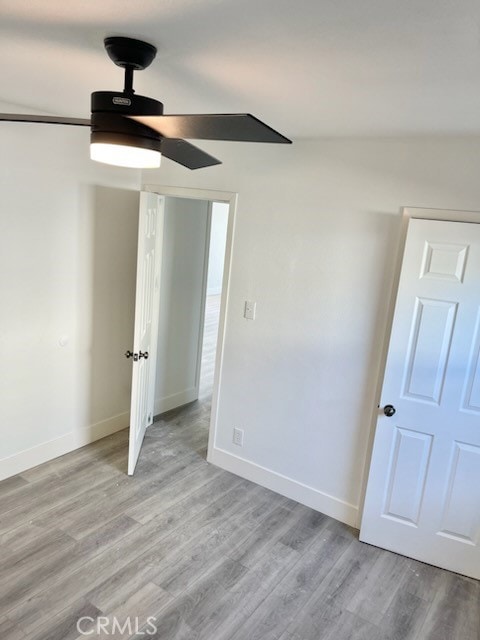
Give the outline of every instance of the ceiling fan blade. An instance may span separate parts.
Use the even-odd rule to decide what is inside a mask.
[[[206,114],[202,115],[173,115],[151,116],[130,116],[135,120],[155,130],[162,136],[169,138],[179,138],[252,142],[265,142],[291,144],[290,140],[250,114]]]
[[[222,162],[195,146],[182,139],[164,138],[161,143],[161,151],[164,156],[190,169],[197,169],[220,164]]]
[[[77,118],[58,116],[30,115],[32,114],[4,114],[0,114],[0,121],[20,122],[29,123],[36,123],[55,124],[79,126],[90,126],[90,119]]]

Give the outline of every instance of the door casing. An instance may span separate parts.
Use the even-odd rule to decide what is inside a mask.
[[[229,207],[223,278],[218,334],[216,352],[214,380],[213,386],[207,455],[207,461],[212,462],[212,456],[215,445],[218,417],[218,407],[221,389],[225,334],[226,312],[230,290],[230,280],[233,242],[238,194],[233,192],[167,186],[156,184],[146,184],[142,186],[142,191],[151,192],[168,197],[188,198],[227,203]]]

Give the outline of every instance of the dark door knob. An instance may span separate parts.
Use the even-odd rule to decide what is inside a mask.
[[[390,404],[386,404],[388,405],[385,405],[383,410],[385,415],[388,417],[392,417],[396,412],[396,410],[394,406]]]
[[[129,350],[128,349],[125,353],[125,357],[128,358],[133,357],[134,355],[134,353]]]
[[[139,354],[139,358],[141,358],[148,359],[149,355],[149,353],[147,352],[141,352],[140,350]]]

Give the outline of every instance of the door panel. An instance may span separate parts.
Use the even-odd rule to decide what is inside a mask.
[[[468,371],[465,382],[465,390],[463,395],[462,410],[469,412],[480,413],[480,307],[477,312],[474,339],[470,356],[469,361]]]
[[[479,521],[478,506],[480,502],[480,447],[468,445],[456,441],[453,446],[452,462],[449,473],[448,488],[445,504],[445,509],[439,534],[456,537],[460,542],[468,542],[478,545]]]
[[[399,519],[417,526],[421,502],[423,497],[427,470],[432,441],[431,435],[396,427],[395,437],[389,472],[388,489],[384,513],[390,517]]]
[[[454,302],[416,298],[411,341],[408,351],[407,364],[407,374],[405,378],[404,395],[416,399],[438,404],[444,380],[446,367],[457,306]]]
[[[163,232],[164,198],[156,194],[142,192],[140,199],[137,268],[137,286],[136,291],[132,386],[129,446],[128,475],[133,474],[140,452],[146,429],[153,422],[154,408],[154,396],[158,326],[161,260]]]
[[[480,290],[480,224],[412,219],[409,225],[386,366],[380,405],[394,404],[397,412],[389,418],[380,408],[375,438],[360,536],[361,540],[453,571],[480,578]]]

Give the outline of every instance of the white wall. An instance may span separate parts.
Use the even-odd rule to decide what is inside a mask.
[[[105,167],[88,159],[89,131],[82,128],[0,123],[0,289],[1,311],[0,346],[0,477],[8,476],[128,425],[131,363],[123,357],[124,351],[132,346],[138,204],[139,172]]]
[[[209,203],[205,201],[180,198],[166,198],[161,278],[159,328],[155,393],[155,415],[195,400],[198,396],[198,383],[197,374],[200,354],[200,342],[202,334],[207,251],[208,211]]]
[[[221,293],[222,288],[226,241],[228,221],[228,216],[229,204],[220,202],[212,202],[210,242],[208,264],[208,272],[207,295],[217,295]]]
[[[352,524],[357,521],[364,467],[369,444],[381,352],[399,234],[401,205],[480,210],[480,139],[438,137],[403,139],[335,139],[297,142],[290,146],[207,143],[199,145],[225,162],[222,166],[191,172],[166,161],[159,172],[143,172],[143,182],[239,192],[239,200],[233,251],[230,295],[227,312],[224,362],[216,441],[212,461]],[[242,318],[245,299],[257,301],[257,319],[252,322]],[[246,430],[243,449],[232,444],[232,430],[235,425]]]
[[[191,172],[164,159],[160,171],[143,173],[143,182],[239,192],[239,197],[227,318],[224,366],[214,461],[344,520],[355,522],[375,402],[374,396],[391,287],[402,205],[480,210],[480,138],[437,138],[297,141],[292,147],[220,143],[199,145],[225,161],[222,166]],[[93,164],[88,159],[88,132],[76,128],[2,124],[0,147],[0,296],[2,313],[0,328],[0,382],[1,474],[8,475],[128,423],[130,363],[122,355],[131,346],[136,240],[136,214],[121,208],[119,201],[104,219],[100,186],[131,190],[139,184],[136,172]],[[118,333],[107,350],[118,355],[119,380],[112,382],[93,373],[103,354],[96,351],[112,325]],[[244,299],[257,300],[257,321],[243,319]],[[231,443],[233,426],[245,428],[245,441],[242,450]],[[59,347],[61,337],[68,336],[68,345]]]

